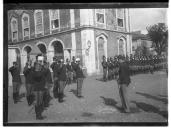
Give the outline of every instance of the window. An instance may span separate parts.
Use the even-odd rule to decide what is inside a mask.
[[[17,40],[18,40],[18,24],[17,19],[13,18],[12,17],[11,23],[11,27],[12,37],[12,41]]]
[[[50,22],[51,30],[53,30],[59,28],[60,24],[59,23],[59,10],[50,10]]]
[[[30,36],[29,32],[30,34],[30,30],[29,19],[29,15],[27,14],[23,14],[22,19],[22,23],[23,33],[23,37],[29,37]]]
[[[117,21],[119,27],[123,27],[123,19],[118,18]]]
[[[117,9],[117,15],[116,13],[117,17],[117,25],[120,27],[124,27],[124,9]]]
[[[119,42],[119,55],[124,55],[124,43],[123,39],[120,39]]]
[[[44,33],[43,32],[43,11],[41,10],[36,10],[35,13],[35,28],[36,34]]]
[[[96,22],[99,23],[104,24],[105,22],[105,13],[104,9],[96,9]]]

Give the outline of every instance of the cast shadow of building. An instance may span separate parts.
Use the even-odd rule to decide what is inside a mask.
[[[132,103],[136,104],[137,107],[142,110],[149,113],[153,112],[151,113],[156,113],[162,116],[166,119],[168,119],[168,112],[166,111],[160,111],[160,109],[154,106],[143,102],[131,101]]]
[[[99,97],[102,98],[105,105],[114,107],[121,113],[125,113],[123,108],[122,107],[117,105],[118,101],[117,103],[114,99],[110,98],[106,98],[102,96]],[[140,112],[138,108],[132,107],[130,107],[130,113],[136,113]]]
[[[161,97],[163,96],[158,97],[145,93],[140,92],[136,92],[136,94],[138,94],[147,98],[148,98],[159,101],[164,102],[162,103],[167,104],[168,102],[168,101],[167,97]]]

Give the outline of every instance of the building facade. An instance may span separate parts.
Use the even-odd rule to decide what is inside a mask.
[[[18,61],[20,65],[22,74],[23,69],[28,58],[35,59],[35,55],[38,53],[42,53],[46,55],[49,62],[52,63],[53,57],[57,56],[66,60],[66,58],[72,59],[72,56],[80,57],[82,65],[86,67],[88,75],[98,74],[102,72],[101,62],[103,54],[107,57],[112,57],[119,54],[128,55],[132,54],[132,37],[130,33],[129,22],[129,9],[71,9],[49,10],[44,10],[10,10],[8,13],[8,58],[9,62],[8,66],[10,67],[13,61]]]
[[[141,34],[141,31],[135,31],[137,32],[132,32],[132,54],[135,54],[135,52],[138,47],[145,46],[149,52],[149,54],[155,55],[156,53],[154,49],[152,47],[152,41],[151,40],[147,35]]]

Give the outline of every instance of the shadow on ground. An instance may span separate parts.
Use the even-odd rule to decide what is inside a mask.
[[[77,90],[71,89],[70,92],[71,92],[77,97],[78,97],[77,94]]]
[[[96,78],[97,81],[105,82],[108,82],[106,81],[108,80],[104,81],[103,78]]]
[[[104,102],[105,105],[111,106],[116,108],[119,112],[124,113],[125,113],[122,107],[118,106],[116,101],[114,99],[110,98],[106,98],[102,96],[99,97],[102,98]],[[136,113],[140,112],[139,109],[131,106],[130,109],[130,113]]]
[[[162,116],[167,119],[168,119],[168,112],[166,111],[160,111],[160,109],[152,105],[146,103],[133,101],[131,102],[137,105],[136,106],[146,112],[150,112],[149,113],[151,112],[156,113]]]
[[[83,112],[81,116],[85,117],[89,117],[93,116],[93,114],[89,112]]]
[[[163,102],[165,104],[169,103],[168,102],[168,101],[167,97],[164,97],[160,96],[162,97],[157,97],[149,94],[140,92],[136,92],[136,94],[138,94],[147,98],[151,98],[151,99]]]

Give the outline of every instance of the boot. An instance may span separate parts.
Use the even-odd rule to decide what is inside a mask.
[[[30,101],[30,105],[34,102],[35,98],[33,94],[31,94],[30,97],[29,101],[30,99],[29,103]]]
[[[58,102],[61,103],[63,102],[63,95],[64,94],[60,93],[59,94]]]
[[[19,92],[16,92],[16,100],[19,101],[20,101],[20,97]]]
[[[28,105],[30,106],[30,96],[28,96],[26,97]]]
[[[41,115],[42,111],[41,109],[40,106],[35,106],[36,118],[36,120],[43,120],[45,118]]]
[[[15,105],[17,103],[16,94],[17,93],[13,93],[13,97],[14,103]]]

